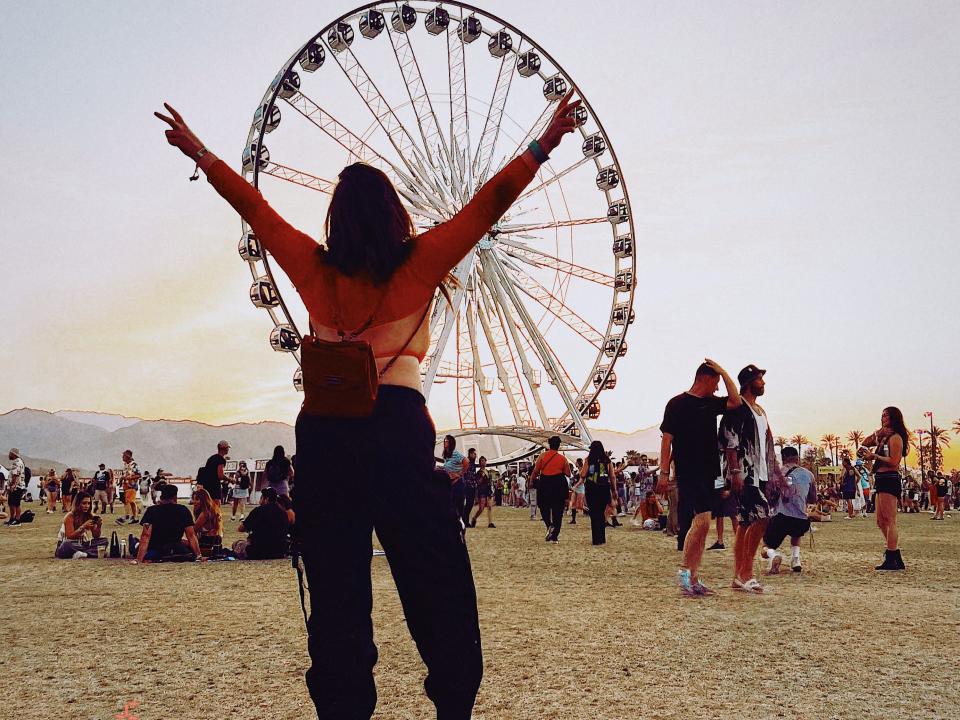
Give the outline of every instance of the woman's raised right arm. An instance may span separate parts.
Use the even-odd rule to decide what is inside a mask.
[[[170,116],[155,112],[155,116],[171,126],[165,133],[168,142],[197,164],[198,168],[206,174],[209,182],[250,225],[263,246],[274,256],[296,287],[310,276],[316,259],[317,242],[286,222],[267,202],[263,196],[225,163],[207,149],[187,125],[177,111],[168,104],[163,103]]]

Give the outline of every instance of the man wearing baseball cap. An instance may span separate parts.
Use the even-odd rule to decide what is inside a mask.
[[[753,576],[753,562],[761,543],[770,513],[765,491],[769,489],[778,493],[783,484],[783,476],[776,458],[772,431],[765,412],[756,400],[765,393],[765,371],[750,363],[737,374],[743,404],[724,413],[720,424],[719,439],[723,457],[724,477],[735,494],[739,495],[739,514],[734,553],[735,560],[733,588],[760,595],[765,590]]]
[[[224,470],[226,463],[226,456],[231,447],[228,441],[222,439],[218,444],[216,453],[210,456],[200,474],[197,484],[206,489],[214,503],[219,506],[222,499],[222,487],[224,480]]]

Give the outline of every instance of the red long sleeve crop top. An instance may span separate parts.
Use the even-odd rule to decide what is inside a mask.
[[[441,282],[512,204],[537,173],[538,164],[525,152],[492,177],[454,217],[412,239],[414,248],[385,285],[376,286],[363,274],[348,278],[323,261],[317,252],[318,242],[285,221],[253,187],[221,160],[217,160],[207,171],[208,180],[248,223],[261,243],[272,255],[297,289],[314,323],[330,328],[355,330],[365,323],[383,297],[371,327],[397,321],[423,309]],[[405,353],[423,360],[429,340],[425,321]]]

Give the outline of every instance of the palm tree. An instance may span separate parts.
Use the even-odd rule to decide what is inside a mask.
[[[932,441],[932,445],[931,449],[934,466],[942,470],[942,459],[943,455],[942,448],[950,447],[950,440],[947,429],[933,426],[930,433]]]
[[[826,446],[834,465],[836,464],[836,457],[834,453],[834,448],[839,442],[839,437],[831,433],[822,435],[821,443]]]
[[[859,447],[862,441],[865,436],[864,432],[859,430],[853,430],[847,433],[847,440],[853,445],[855,450]]]
[[[954,434],[960,435],[960,419],[958,419],[953,421],[953,430]]]
[[[797,446],[798,452],[801,458],[803,457],[802,450],[804,444],[809,444],[810,442],[806,436],[802,434],[797,434],[790,438],[790,443],[791,443]]]
[[[789,442],[788,438],[781,436],[776,436],[774,440],[775,447],[779,447],[781,451]]]

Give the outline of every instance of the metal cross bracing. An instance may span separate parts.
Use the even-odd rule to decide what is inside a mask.
[[[615,277],[565,260],[504,237],[499,237],[497,243],[498,251],[534,266],[551,268],[572,276],[613,288]]]
[[[457,342],[456,352],[457,362],[457,397],[460,428],[477,428],[476,413],[476,388],[477,384],[475,373],[479,372],[479,368],[474,365],[473,351],[468,325],[473,306],[472,299],[468,296],[463,313],[459,313],[456,318]]]
[[[472,164],[470,160],[470,144],[466,68],[465,44],[454,28],[459,25],[452,16],[446,31],[448,54],[448,75],[450,106],[450,153],[452,161],[451,165],[455,188],[462,207],[472,195]]]
[[[473,163],[473,171],[478,189],[485,182],[488,176],[493,158],[493,153],[500,134],[501,123],[515,73],[516,67],[515,55],[522,45],[522,38],[513,55],[509,52],[503,56],[489,106],[481,136]]]
[[[519,425],[533,425],[527,402],[526,395],[519,377],[515,356],[507,340],[502,313],[503,309],[493,301],[485,279],[477,289],[479,300],[478,314],[487,344],[492,352],[499,382],[506,395],[515,423]]]
[[[425,166],[422,152],[398,117],[390,104],[385,98],[350,48],[338,52],[329,52],[368,108],[377,123],[386,135],[411,175],[418,179],[423,186],[432,188],[446,204],[432,203],[441,214],[452,215],[456,208],[453,196],[443,183],[437,182],[435,175]]]
[[[593,159],[594,158],[585,157],[576,161],[557,173],[553,173],[550,177],[542,181],[537,185],[527,190],[519,196],[516,202],[520,203],[539,192],[549,187],[558,182],[567,175]],[[543,165],[537,175],[543,176]]]
[[[449,150],[440,129],[430,96],[426,88],[420,66],[407,32],[392,32],[388,30],[387,34],[403,79],[410,102],[416,116],[427,159],[436,171],[442,172],[444,167],[450,164]],[[400,13],[400,3],[394,3],[395,12]]]
[[[498,232],[502,234],[516,234],[520,235],[540,230],[561,228],[603,223],[609,221],[607,216],[600,217],[569,219],[550,222],[522,224],[507,224],[498,226]]]
[[[333,182],[318,177],[304,171],[295,169],[275,162],[268,162],[261,172],[286,181],[326,194],[331,194],[334,186]]]
[[[533,299],[578,335],[598,349],[602,349],[605,339],[604,335],[533,278],[521,272],[513,272],[512,278],[520,289],[527,295]]]

